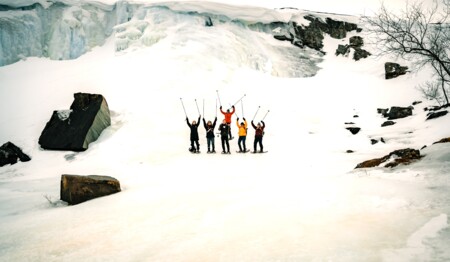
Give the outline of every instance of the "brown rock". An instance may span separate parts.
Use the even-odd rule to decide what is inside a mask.
[[[433,143],[433,144],[444,143],[450,143],[450,137],[446,138],[444,138],[438,141]]]
[[[112,177],[106,176],[102,176],[92,175],[88,176],[70,175],[61,175],[61,183],[60,196],[62,200],[72,205],[78,204],[92,199],[116,193],[121,191],[120,184],[118,180]]]
[[[421,158],[420,151],[418,150],[408,148],[406,149],[396,150],[385,156],[381,158],[378,158],[362,162],[355,167],[355,169],[360,168],[366,168],[375,167],[380,165],[390,160],[392,160],[383,167],[394,167],[400,164],[404,164],[406,165],[412,163],[412,162]]]

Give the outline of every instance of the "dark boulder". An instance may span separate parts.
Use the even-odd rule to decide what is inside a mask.
[[[371,55],[371,53],[365,50],[358,47],[353,49],[356,51],[353,54],[353,58],[355,61],[359,61],[361,59],[366,58]]]
[[[74,95],[75,99],[69,110],[63,111],[54,111],[50,120],[46,125],[39,139],[39,143],[43,149],[57,150],[86,151],[90,143],[97,140],[103,130],[111,124],[110,113],[107,103],[102,95],[94,94],[76,93]]]
[[[100,176],[92,175],[88,176],[70,175],[61,175],[61,183],[60,194],[61,200],[66,202],[71,205],[79,204],[80,203],[96,198],[116,193],[121,191],[120,184],[118,180],[114,178],[107,176]]]
[[[373,145],[378,143],[379,141],[375,139],[371,139],[371,144]]]
[[[385,65],[385,79],[390,79],[398,77],[398,76],[406,74],[408,67],[404,66],[400,66],[399,64],[390,62],[386,62]]]
[[[343,45],[339,44],[337,49],[336,50],[335,54],[336,56],[340,55],[347,56],[349,54],[350,50],[350,46],[346,45]]]
[[[362,47],[364,45],[364,41],[362,37],[358,36],[353,36],[352,38],[351,36],[349,40],[350,46],[358,48]]]
[[[384,121],[386,122],[382,123],[381,127],[384,127],[394,125],[397,123],[393,121]]]
[[[412,114],[413,107],[398,107],[394,106],[393,108],[392,106],[386,116],[388,117],[388,120],[391,120],[403,118],[413,115]]]
[[[422,101],[415,101],[411,104],[414,106],[422,103]]]
[[[436,119],[437,118],[447,115],[448,111],[446,110],[444,111],[432,112],[427,114],[427,118],[426,120]]]
[[[358,134],[361,129],[362,128],[356,127],[347,127],[346,129],[348,130],[354,135]]]
[[[362,168],[366,168],[375,167],[387,162],[387,164],[383,167],[395,167],[400,164],[404,164],[406,165],[412,163],[412,162],[421,158],[420,151],[418,150],[408,148],[406,149],[396,150],[387,155],[383,157],[365,161],[357,165],[354,169]]]
[[[19,159],[22,162],[26,162],[31,160],[31,158],[27,155],[23,153],[21,149],[12,143],[11,142],[7,142],[0,147],[0,167],[10,164],[12,165],[17,163]]]

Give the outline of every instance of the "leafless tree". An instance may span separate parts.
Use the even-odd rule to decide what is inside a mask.
[[[450,0],[443,0],[443,3],[434,2],[431,8],[424,8],[422,3],[407,4],[405,9],[399,14],[395,14],[387,9],[383,4],[378,12],[373,16],[367,16],[363,17],[368,24],[368,31],[375,35],[375,41],[377,48],[381,55],[386,54],[392,54],[410,61],[414,61],[414,66],[417,70],[429,64],[434,71],[434,76],[441,85],[429,84],[424,86],[431,87],[440,88],[444,97],[446,104],[450,104],[447,94],[450,87]]]

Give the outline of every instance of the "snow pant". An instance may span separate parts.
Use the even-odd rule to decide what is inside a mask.
[[[227,136],[221,136],[221,139],[223,152],[230,152],[230,150],[229,141]],[[227,149],[226,151],[225,149],[225,145]]]
[[[227,124],[229,128],[229,140],[233,139],[231,129],[231,123],[227,123]]]
[[[246,136],[239,136],[238,142],[239,150],[242,151],[246,151]],[[242,150],[241,143],[243,144],[243,148]]]
[[[261,153],[263,150],[262,138],[264,137],[260,136],[255,136],[254,145],[254,150],[256,153],[257,149],[257,144],[259,144]]]
[[[200,148],[199,141],[197,140],[191,140],[191,148],[192,152],[196,152],[200,150]]]
[[[208,136],[207,141],[208,150],[209,152],[212,145],[212,151],[215,151],[215,137],[209,137]]]

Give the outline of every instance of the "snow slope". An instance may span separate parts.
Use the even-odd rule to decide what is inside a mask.
[[[384,80],[383,65],[389,58],[370,58],[357,62],[345,57],[334,57],[334,51],[341,40],[325,38],[325,55],[318,65],[320,69],[314,77],[282,77],[305,69],[299,68],[279,50],[292,50],[288,42],[279,42],[266,34],[227,24],[209,28],[197,26],[190,18],[157,11],[155,15],[165,15],[167,23],[156,27],[163,36],[150,45],[133,40],[127,49],[116,51],[120,33],[107,39],[105,44],[73,60],[57,61],[40,58],[31,58],[0,68],[0,144],[11,140],[32,157],[33,161],[0,168],[0,261],[350,261],[445,261],[450,259],[447,247],[450,237],[448,222],[450,204],[448,171],[450,167],[450,144],[429,145],[449,135],[450,116],[425,122],[427,101],[415,107],[413,116],[399,121],[395,126],[381,128],[382,119],[375,109],[392,106],[409,106],[414,101],[422,99],[414,86],[431,76],[426,70],[388,81]],[[201,111],[205,100],[205,119],[213,119],[216,114],[216,89],[225,108],[246,94],[242,104],[237,104],[237,116],[250,120],[260,105],[255,121],[260,121],[268,110],[264,143],[267,154],[193,155],[188,152],[189,134],[180,100],[184,101],[190,121],[198,117],[195,98]],[[102,93],[107,100],[112,114],[112,124],[85,153],[42,151],[36,142],[53,110],[69,108],[75,92]],[[107,175],[120,179],[123,192],[74,206],[67,206],[59,200],[60,174]],[[375,157],[380,157],[396,149],[410,147],[418,149],[425,145],[429,146],[420,152],[426,156],[418,163],[393,169],[376,168],[365,170],[353,170],[357,163]],[[352,121],[363,130],[356,136],[345,130],[345,122]],[[138,22],[133,20],[122,25],[126,33],[136,27]],[[370,145],[370,138],[386,138],[387,144]],[[202,152],[206,151],[205,131],[200,127]],[[228,7],[226,13],[242,14],[241,7]],[[250,127],[246,146],[251,147],[254,134]],[[189,8],[211,9],[214,5],[200,7],[197,3]],[[231,140],[232,153],[238,148],[236,140]],[[216,150],[220,151],[220,140],[216,138]],[[353,154],[344,153],[351,148]]]

